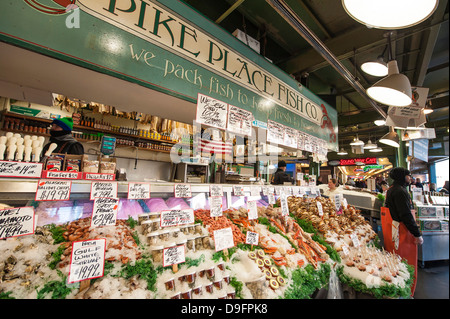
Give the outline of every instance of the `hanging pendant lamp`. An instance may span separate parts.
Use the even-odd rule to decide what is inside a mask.
[[[406,28],[416,25],[427,19],[433,14],[437,7],[439,2],[438,0],[342,0],[342,5],[349,16],[360,23],[365,25],[370,28],[384,29],[391,30]]]
[[[395,132],[393,127],[390,127],[390,131],[379,140],[379,142],[396,148],[399,148],[399,137],[397,133]]]
[[[366,62],[361,65],[361,69],[366,73],[370,75],[379,77],[383,77],[388,75],[388,68],[386,62],[385,63],[382,55],[381,55],[375,60]]]
[[[337,155],[348,155],[348,152],[343,149],[345,148],[341,148],[339,152],[338,151]]]

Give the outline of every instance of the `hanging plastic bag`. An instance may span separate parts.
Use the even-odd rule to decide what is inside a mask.
[[[334,268],[332,268],[331,271],[329,281],[329,285],[328,290],[327,299],[343,299],[342,294],[342,290],[339,279]]]

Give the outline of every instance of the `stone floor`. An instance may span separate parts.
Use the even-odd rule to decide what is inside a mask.
[[[424,268],[418,267],[417,281],[414,299],[449,299],[449,260],[444,260],[442,261],[433,261],[425,262]]]

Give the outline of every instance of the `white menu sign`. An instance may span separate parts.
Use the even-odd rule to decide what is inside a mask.
[[[150,183],[144,183],[130,182],[128,185],[128,199],[149,199],[150,197]]]
[[[220,101],[208,96],[202,94],[198,94],[197,107],[196,121],[201,124],[203,124],[221,129],[226,129],[227,122],[227,118],[228,104],[224,102]]]
[[[20,208],[11,208],[0,210],[0,239],[33,234],[34,233],[35,217],[34,211],[33,207],[22,207]]]
[[[220,251],[229,248],[234,247],[234,241],[233,236],[232,229],[233,228],[229,227],[227,228],[216,230],[214,232],[214,237],[215,249],[216,251]]]
[[[94,200],[96,198],[117,198],[117,194],[118,186],[117,182],[108,182],[96,181],[91,183],[90,200]]]
[[[36,201],[60,201],[69,200],[72,182],[63,180],[39,180],[35,198]]]
[[[96,198],[94,200],[93,211],[91,219],[91,227],[114,226],[116,223],[118,209],[119,199],[115,198]]]
[[[270,120],[268,120],[267,137],[267,141],[272,143],[279,144],[284,144],[284,136],[285,132],[284,125],[275,122]]]
[[[102,238],[102,239],[89,240],[73,242],[72,247],[71,261],[69,271],[68,284],[86,280],[102,277],[104,272],[104,263],[105,257],[106,239]]]
[[[230,105],[229,106],[228,114],[227,129],[228,131],[242,135],[251,136],[252,132],[253,114],[250,112],[240,108]]]

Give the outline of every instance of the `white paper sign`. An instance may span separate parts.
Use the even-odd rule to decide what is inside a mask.
[[[250,186],[250,195],[253,196],[260,196],[261,188],[260,186]]]
[[[38,201],[60,201],[69,200],[72,182],[63,180],[39,180],[35,200]]]
[[[270,120],[268,120],[267,137],[267,141],[271,143],[278,144],[284,144],[284,134],[285,132],[284,125],[278,123]]]
[[[223,206],[222,197],[213,196],[215,197],[209,197],[210,205],[210,216],[213,217],[217,217],[222,216],[222,212]]]
[[[183,263],[185,262],[185,246],[183,245],[178,245],[180,246],[176,246],[163,249],[163,267]]]
[[[246,236],[246,244],[254,245],[258,245],[259,241],[259,234],[255,232],[247,231]]]
[[[276,203],[275,196],[273,193],[269,193],[268,197],[268,201],[269,205],[272,204],[272,205]]]
[[[35,218],[33,217],[35,216],[33,207],[21,207],[19,208],[11,208],[0,210],[0,239],[19,236],[29,235],[34,233]]]
[[[221,129],[226,129],[227,121],[227,115],[228,107],[227,103],[220,101],[208,96],[202,94],[198,94],[197,107],[196,121],[201,124],[203,124]]]
[[[340,209],[341,205],[341,196],[340,194],[336,194],[334,197],[335,201],[335,206],[337,212]]]
[[[287,200],[287,196],[283,194],[283,195],[280,196],[280,200],[282,212],[282,216],[290,215],[289,214],[289,210]]]
[[[247,206],[248,218],[249,220],[253,220],[258,218],[258,214],[256,201],[247,201]]]
[[[229,106],[228,114],[227,129],[228,131],[242,135],[251,136],[252,130],[253,114],[249,111],[230,105]]]
[[[175,184],[174,187],[174,196],[177,198],[188,198],[192,197],[191,186],[190,184]]]
[[[223,189],[222,185],[218,185],[212,184],[210,186],[210,196],[218,196],[222,197],[223,195]]]
[[[321,217],[323,216],[323,209],[322,204],[318,201],[316,202],[320,218]]]
[[[222,229],[216,230],[215,229],[214,233],[215,251],[220,251],[229,248],[234,247],[234,241],[233,236],[232,229],[233,228],[230,227]]]
[[[79,241],[72,243],[72,248],[71,261],[69,271],[68,284],[86,280],[102,277],[104,273],[104,265],[105,255],[106,239],[102,238],[102,239]]]
[[[262,192],[264,196],[268,196],[269,192],[269,187],[265,186],[262,187]]]
[[[130,182],[128,185],[128,199],[149,199],[150,197],[150,183],[142,183]]]
[[[180,210],[174,209],[176,210],[171,210],[161,211],[160,216],[160,227],[178,226],[182,225],[193,224],[195,220],[194,217],[194,210],[192,209],[186,209]]]
[[[43,165],[42,163],[21,162],[7,161],[0,161],[0,177],[11,177],[34,178],[40,178],[42,173]]]
[[[345,210],[347,208],[348,204],[346,198],[342,198],[341,203],[342,206]]]
[[[353,232],[350,236],[351,239],[353,243],[354,247],[356,247],[356,248],[360,246],[360,243],[356,234],[354,233]]]
[[[118,209],[119,199],[115,198],[96,198],[94,200],[93,211],[91,219],[91,228],[97,227],[110,226],[114,226],[116,223]]]
[[[91,183],[90,200],[94,200],[96,198],[117,198],[117,193],[118,187],[117,182],[110,182],[96,181]]]
[[[245,196],[244,191],[244,187],[239,185],[233,185],[233,192],[235,196]]]

